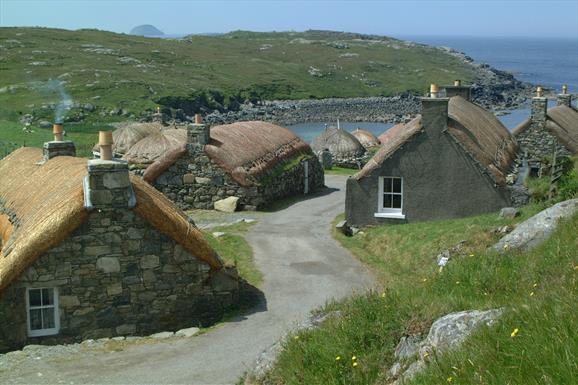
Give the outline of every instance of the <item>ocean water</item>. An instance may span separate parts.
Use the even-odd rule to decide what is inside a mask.
[[[578,93],[578,38],[507,38],[423,36],[394,36],[398,38],[436,46],[443,46],[450,47],[465,53],[479,63],[486,63],[498,69],[512,73],[519,80],[550,88],[559,92],[563,84],[567,84],[570,93]],[[319,123],[305,123],[287,127],[308,142],[323,131],[325,122]],[[498,117],[510,131],[529,116],[529,106],[526,105]],[[350,131],[358,127],[365,129],[379,135],[393,125],[376,123],[356,123],[342,122],[341,126]],[[555,101],[549,101],[550,106],[555,105]]]

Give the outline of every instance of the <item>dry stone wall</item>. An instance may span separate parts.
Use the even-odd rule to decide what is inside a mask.
[[[238,282],[235,271],[212,272],[208,264],[187,252],[178,244],[158,231],[129,209],[113,210],[95,210],[89,216],[88,220],[59,245],[37,259],[18,280],[5,290],[0,297],[0,351],[18,348],[26,344],[37,344],[71,342],[94,338],[111,337],[125,335],[148,335],[155,332],[209,324],[219,319],[227,308],[238,301]],[[59,335],[29,338],[27,332],[26,287],[46,288],[53,287],[58,289],[60,308],[60,330]]]

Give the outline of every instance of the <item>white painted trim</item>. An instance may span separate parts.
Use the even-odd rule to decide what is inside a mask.
[[[27,326],[28,336],[33,337],[45,336],[58,334],[60,327],[59,301],[58,288],[54,287],[30,287],[26,289],[25,295],[26,297]],[[29,290],[41,290],[43,289],[52,289],[54,293],[54,306],[53,304],[55,321],[54,322],[55,326],[54,328],[35,330],[31,330],[30,321],[30,315]],[[51,306],[42,306],[38,307],[34,307],[31,309],[39,309],[53,307]]]
[[[380,213],[374,213],[374,217],[379,218],[402,219],[405,219],[405,215],[400,213],[388,213],[382,212]]]

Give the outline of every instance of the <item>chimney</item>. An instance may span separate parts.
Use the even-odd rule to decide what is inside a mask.
[[[136,197],[129,178],[128,163],[125,161],[112,159],[112,131],[99,131],[99,143],[101,150],[101,159],[95,159],[89,160],[87,165],[88,173],[84,181],[84,195],[85,207],[88,209],[110,210],[122,208],[133,208],[136,204]]]
[[[448,106],[449,98],[439,96],[439,90],[436,84],[431,84],[430,89],[430,97],[421,98],[422,106],[422,125],[425,131],[430,135],[439,135],[447,129],[448,111]]]
[[[43,146],[43,160],[46,161],[58,156],[76,156],[76,151],[74,143],[71,141],[63,141],[63,127],[62,123],[54,123],[53,126],[54,141],[45,142]]]
[[[460,96],[465,99],[469,101],[471,100],[471,86],[462,85],[462,81],[456,78],[453,85],[449,85],[444,87],[446,95],[449,98],[455,96]]]
[[[567,85],[563,83],[561,94],[557,94],[557,105],[559,106],[564,105],[570,107],[572,107],[572,95],[567,93]]]
[[[166,125],[167,118],[166,114],[164,114],[161,110],[160,106],[158,106],[156,107],[156,111],[152,116],[152,121],[154,122],[158,122],[164,125],[165,123]]]
[[[545,127],[547,115],[547,98],[543,96],[543,92],[542,87],[538,86],[536,90],[536,97],[532,97],[531,108],[531,125],[535,127],[540,129],[544,129]]]
[[[188,144],[192,145],[196,145],[202,147],[210,142],[210,127],[202,122],[202,118],[200,114],[195,114],[195,119],[194,123],[187,126]]]

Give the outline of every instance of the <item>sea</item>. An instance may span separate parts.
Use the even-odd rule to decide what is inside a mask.
[[[562,84],[567,84],[569,92],[578,93],[578,38],[558,38],[482,37],[406,36],[394,36],[397,38],[437,46],[450,47],[462,52],[471,57],[477,62],[486,63],[498,69],[512,73],[519,80],[561,91]],[[325,124],[335,124],[335,122],[319,122],[292,125],[287,127],[309,142],[323,131]],[[529,106],[526,105],[498,117],[507,128],[512,129],[529,116]],[[341,127],[351,132],[359,127],[378,135],[390,128],[392,124],[361,122],[356,123],[340,122]]]

